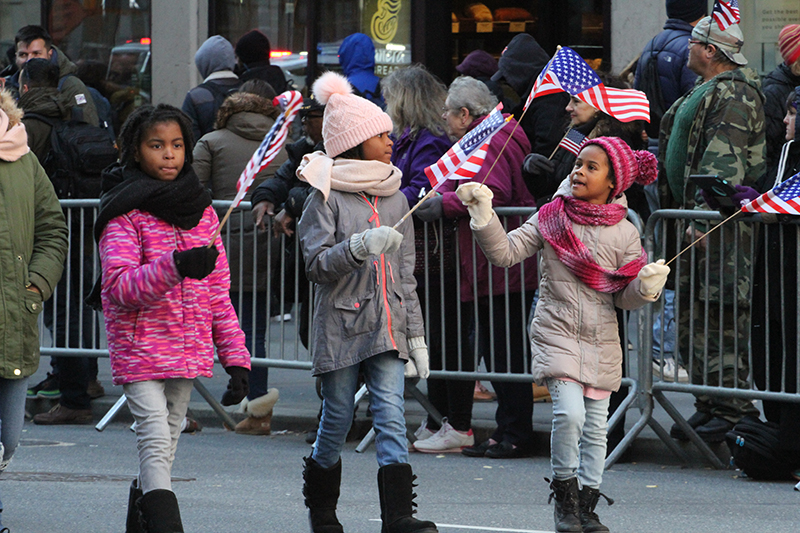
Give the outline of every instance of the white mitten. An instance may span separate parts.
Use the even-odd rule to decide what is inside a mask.
[[[423,336],[408,339],[409,361],[405,364],[404,373],[405,377],[418,377],[422,379],[427,379],[429,375],[429,360],[428,349]]]
[[[472,221],[472,227],[481,227],[487,225],[491,219],[493,214],[492,207],[493,192],[487,186],[474,182],[469,182],[461,185],[457,188],[456,193],[459,198],[467,208]]]
[[[360,261],[364,260],[371,255],[380,255],[386,253],[391,253],[398,250],[403,239],[403,235],[389,226],[383,226],[370,229],[363,232],[352,235],[350,239],[350,248],[354,257]]]
[[[647,297],[654,298],[659,296],[665,284],[667,277],[670,272],[670,268],[664,264],[665,260],[661,259],[656,262],[645,265],[640,271],[637,277],[640,281],[640,293]]]

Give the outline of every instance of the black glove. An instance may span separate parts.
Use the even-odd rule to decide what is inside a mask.
[[[523,163],[523,170],[528,173],[535,175],[550,174],[554,173],[555,169],[555,163],[541,154],[531,153],[526,156]]]
[[[202,279],[208,275],[214,270],[217,258],[219,253],[215,246],[210,248],[203,246],[190,249],[185,251],[173,253],[174,260],[178,271],[181,276],[185,278]]]
[[[442,196],[435,196],[423,202],[414,212],[419,219],[424,222],[432,222],[440,219],[443,215],[443,200]]]
[[[224,406],[229,406],[239,404],[249,392],[249,371],[243,367],[231,366],[224,369],[231,376],[226,390],[222,397],[221,404]]]

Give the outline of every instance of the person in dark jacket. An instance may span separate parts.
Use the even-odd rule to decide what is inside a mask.
[[[42,165],[51,149],[50,137],[51,125],[35,117],[28,115],[36,114],[52,120],[68,120],[70,113],[59,96],[58,85],[59,68],[46,60],[37,58],[31,60],[25,64],[20,77],[20,91],[21,95],[18,102],[19,107],[25,112],[22,121],[26,128],[29,146]]]
[[[240,84],[239,78],[233,71],[236,62],[233,47],[229,41],[223,37],[216,35],[207,39],[195,54],[195,64],[204,81],[187,93],[181,109],[191,119],[194,140],[198,140],[207,133],[213,131],[217,113],[222,103],[226,97],[237,90]]]
[[[344,39],[338,51],[340,65],[344,74],[353,87],[355,94],[369,100],[382,108],[385,108],[385,102],[381,94],[380,79],[374,72],[375,68],[375,48],[371,38],[362,33],[354,33]]]
[[[237,60],[236,70],[239,74],[242,81],[254,79],[262,79],[271,85],[277,94],[281,94],[290,88],[287,83],[286,78],[282,70],[278,67],[270,64],[271,45],[268,37],[256,28],[242,36],[237,42],[235,48],[235,53]]]
[[[657,61],[658,85],[662,91],[660,95],[651,94],[646,90],[649,101],[654,102],[660,98],[660,107],[665,111],[679,98],[691,90],[698,76],[686,66],[689,52],[687,44],[693,28],[707,13],[707,0],[666,0],[666,9],[668,18],[663,30],[647,43],[642,52],[636,70],[634,81],[634,88],[640,91],[653,84],[646,80],[649,61]],[[650,138],[658,138],[661,117],[651,112],[651,121],[647,129]]]
[[[786,111],[785,102],[787,97],[794,92],[794,88],[800,84],[800,25],[795,24],[784,27],[780,32],[778,46],[784,61],[764,78],[762,88],[765,98],[764,108],[766,123],[767,152],[766,157],[767,172],[764,181],[757,189],[762,190],[768,189],[776,180],[781,148],[784,141],[785,129],[783,121]]]

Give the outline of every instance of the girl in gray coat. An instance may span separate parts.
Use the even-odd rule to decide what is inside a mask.
[[[305,155],[296,174],[313,187],[297,227],[308,279],[315,283],[314,317],[310,339],[314,374],[321,377],[323,409],[314,450],[305,462],[303,491],[313,533],[335,533],[344,531],[335,514],[341,479],[341,451],[351,424],[359,372],[365,375],[376,438],[379,494],[384,533],[430,533],[438,531],[432,522],[416,520],[412,515],[412,474],[408,459],[403,399],[405,366],[407,376],[428,377],[428,353],[424,338],[424,327],[413,274],[415,257],[413,224],[410,219],[392,229],[408,210],[407,198],[399,191],[402,172],[390,162],[393,144],[388,135],[393,126],[390,118],[376,105],[353,94],[345,77],[329,71],[312,85],[315,99],[326,106],[323,119],[324,151]]]
[[[647,264],[635,227],[626,220],[627,204],[623,192],[635,182],[645,185],[656,179],[656,159],[646,151],[632,151],[624,141],[615,137],[599,137],[588,142],[581,151],[568,178],[569,193],[562,188],[553,200],[545,205],[522,226],[507,235],[491,208],[491,190],[478,183],[463,184],[456,193],[468,208],[473,232],[489,261],[498,266],[509,267],[541,251],[540,297],[530,329],[533,375],[538,384],[547,384],[553,400],[553,423],[551,436],[552,496],[556,498],[555,525],[558,532],[608,532],[594,511],[599,498],[605,455],[609,396],[620,386],[622,357],[615,308],[634,309],[658,299],[670,269],[662,262]]]

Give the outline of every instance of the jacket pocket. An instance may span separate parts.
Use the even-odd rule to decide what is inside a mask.
[[[27,312],[22,314],[24,323],[22,328],[23,336],[22,356],[25,363],[29,363],[30,359],[37,357],[39,352],[39,336],[38,319],[39,315],[43,309],[43,301],[41,296],[37,292],[23,289],[24,293],[23,302]]]
[[[343,337],[351,337],[374,331],[379,327],[378,320],[375,311],[375,292],[360,297],[352,296],[343,296],[334,301],[334,307],[341,318]]]
[[[405,303],[405,296],[399,288],[395,288],[393,291],[394,297],[391,302],[392,322],[392,326],[393,330],[404,333],[405,334],[407,330],[407,309]]]

